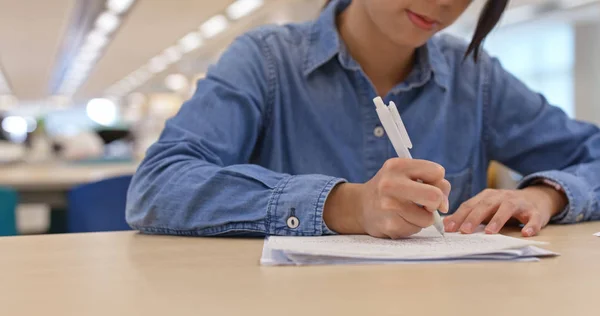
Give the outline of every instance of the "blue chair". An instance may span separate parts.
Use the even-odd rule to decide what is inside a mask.
[[[0,236],[13,236],[18,235],[16,224],[16,210],[18,203],[18,197],[17,193],[13,190],[5,188],[0,188]]]
[[[118,231],[131,230],[125,219],[126,199],[127,191],[133,176],[121,176],[93,183],[86,184],[73,188],[68,194],[68,206],[67,217],[68,227],[67,232],[72,233]]]

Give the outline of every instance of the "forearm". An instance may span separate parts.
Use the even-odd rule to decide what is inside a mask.
[[[317,175],[293,176],[274,172],[255,165],[238,165],[221,167],[191,156],[170,154],[163,143],[154,149],[151,157],[143,163],[133,179],[128,196],[127,219],[132,227],[146,233],[205,236],[228,235],[323,235],[325,228],[322,216],[325,199],[331,190],[341,179]],[[289,221],[293,216],[298,222]]]

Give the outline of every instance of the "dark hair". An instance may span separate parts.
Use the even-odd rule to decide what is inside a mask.
[[[485,39],[498,23],[508,4],[509,0],[488,0],[484,7],[481,14],[474,34],[471,42],[469,45],[465,54],[465,59],[472,53],[475,61],[477,61],[480,53],[480,49]],[[326,6],[333,0],[326,0],[325,6]]]

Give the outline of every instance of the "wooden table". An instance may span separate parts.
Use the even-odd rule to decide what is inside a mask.
[[[21,203],[34,203],[47,204],[54,208],[64,208],[66,205],[66,192],[73,187],[82,184],[97,181],[116,176],[131,174],[135,173],[138,163],[90,164],[83,165],[60,163],[36,164],[24,164],[19,164],[9,165],[0,167],[0,186],[11,187],[18,191]]]
[[[600,230],[600,222],[573,226],[549,227],[537,239],[551,242],[549,249],[560,252],[562,256],[535,263],[483,263],[370,266],[274,267],[259,267],[262,240],[230,239],[212,239],[141,235],[133,232],[15,237],[0,239],[0,307],[3,315],[303,315],[545,315],[598,315],[600,308],[597,301],[600,290],[600,238],[591,235]]]

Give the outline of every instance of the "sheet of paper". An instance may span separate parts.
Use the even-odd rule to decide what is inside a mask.
[[[519,250],[509,250],[504,254],[500,254],[469,256],[458,258],[435,259],[429,260],[397,260],[375,259],[363,259],[334,257],[288,254],[280,250],[273,250],[266,247],[263,250],[263,255],[261,259],[261,264],[268,266],[277,266],[296,265],[300,266],[309,265],[377,265],[396,264],[447,263],[460,263],[490,261],[529,262],[535,262],[539,261],[539,257],[556,256],[556,253],[540,248],[534,246],[530,246]]]
[[[458,234],[446,234],[445,238],[440,236],[432,226],[418,234],[406,239],[396,240],[379,239],[368,236],[334,236],[312,237],[269,237],[264,244],[266,249],[283,251],[288,258],[305,255],[314,256],[377,260],[434,260],[463,258],[469,256],[477,259],[476,255],[497,255],[506,256],[509,250],[518,250],[533,245],[539,245],[544,243],[498,235],[488,235],[481,233],[468,235]],[[519,257],[518,253],[512,257]]]

